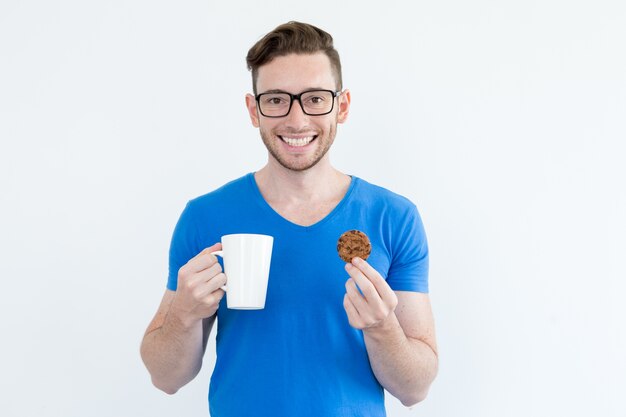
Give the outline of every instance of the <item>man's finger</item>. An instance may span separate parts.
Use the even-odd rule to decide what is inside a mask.
[[[369,278],[365,276],[363,272],[351,263],[347,263],[346,266],[346,270],[351,277],[354,281],[363,295],[367,300],[373,300],[381,298],[381,297],[376,288]]]
[[[344,308],[348,317],[349,323],[355,328],[359,329],[363,327],[361,318],[356,308],[353,304],[347,293],[344,297]]]
[[[206,282],[197,288],[196,293],[194,294],[197,299],[202,299],[206,297],[214,292],[218,291],[224,291],[219,289],[226,284],[226,277],[224,273],[219,273]]]
[[[193,281],[197,282],[201,285],[205,285],[209,282],[215,277],[222,272],[221,265],[216,262],[206,269],[198,272],[193,275]]]
[[[369,309],[368,304],[368,300],[361,295],[354,280],[352,279],[348,279],[345,285],[346,289],[346,293],[354,306],[360,315],[366,314]]]
[[[226,275],[222,272],[212,278],[208,283],[208,287],[211,292],[212,292],[216,291],[222,287],[227,284],[227,279]]]
[[[383,298],[390,296],[393,291],[385,280],[376,269],[372,267],[369,263],[359,257],[355,257],[352,261],[352,265],[360,270],[367,279],[372,283],[379,295]]]
[[[206,269],[210,267],[215,264],[217,260],[216,256],[211,254],[211,253],[222,249],[221,243],[216,243],[210,247],[206,248],[188,262],[185,267],[188,268],[189,272],[195,273]]]

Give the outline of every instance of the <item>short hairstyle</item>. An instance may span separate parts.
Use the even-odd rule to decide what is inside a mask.
[[[252,46],[247,55],[246,60],[248,69],[252,72],[253,89],[255,96],[257,92],[256,87],[259,67],[272,61],[274,58],[291,54],[314,54],[322,51],[328,56],[336,81],[338,90],[342,89],[341,65],[339,55],[334,47],[332,35],[312,25],[295,21],[291,21],[275,28]]]

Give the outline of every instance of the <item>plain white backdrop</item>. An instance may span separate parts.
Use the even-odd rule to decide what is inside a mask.
[[[625,145],[626,139],[626,9],[622,1],[543,1],[336,2],[248,2],[111,0],[105,2],[0,0],[0,252],[2,277],[0,311],[0,416],[106,417],[207,416],[207,388],[215,356],[213,335],[200,376],[173,397],[154,389],[139,357],[139,342],[166,286],[168,241],[185,202],[265,164],[266,152],[246,113],[243,96],[252,89],[244,58],[248,48],[266,32],[289,20],[302,20],[322,27],[334,35],[344,68],[344,85],[353,93],[350,120],[340,127],[331,156],[336,167],[407,196],[419,206],[427,230],[431,253],[431,293],[441,354],[440,373],[427,400],[410,411],[388,396],[389,416],[462,416],[466,417],[589,416],[617,417],[626,415],[625,259],[626,243]]]

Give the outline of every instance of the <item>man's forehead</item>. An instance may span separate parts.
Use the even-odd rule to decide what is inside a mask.
[[[306,89],[318,88],[331,89],[335,89],[335,79],[329,59],[323,52],[313,54],[293,54],[277,57],[268,63],[258,68],[257,85],[257,91],[262,92],[269,90],[281,90],[296,93]]]

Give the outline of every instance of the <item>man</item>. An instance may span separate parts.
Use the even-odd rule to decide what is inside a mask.
[[[252,124],[257,127],[268,150],[268,162],[262,169],[229,183],[219,189],[189,202],[175,228],[170,251],[170,272],[167,289],[160,306],[145,335],[140,352],[156,386],[171,395],[195,377],[200,370],[209,333],[217,317],[217,358],[209,389],[209,406],[212,417],[278,416],[385,416],[383,387],[408,407],[424,399],[436,374],[438,362],[432,315],[428,295],[428,250],[422,224],[415,205],[398,195],[332,168],[328,152],[334,140],[338,123],[347,121],[351,92],[342,89],[341,65],[330,34],[308,24],[290,22],[276,28],[251,48],[247,57],[255,94],[245,96]],[[227,279],[212,252],[221,249],[220,236],[232,233],[255,233],[275,236],[265,310],[248,311],[227,309],[222,288]],[[367,261],[357,258],[346,264],[336,255],[337,240],[344,231],[358,229],[368,234],[373,250]]]

